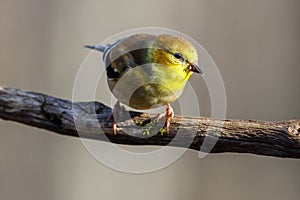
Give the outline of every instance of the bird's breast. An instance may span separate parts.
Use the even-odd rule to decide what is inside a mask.
[[[120,78],[116,79],[108,79],[108,84],[111,91],[116,98],[121,102],[133,108],[138,109],[148,109],[158,107],[172,102],[176,100],[181,94],[183,90],[186,83],[186,79],[178,76],[178,74],[165,66],[158,65],[153,63],[147,64],[128,69]]]

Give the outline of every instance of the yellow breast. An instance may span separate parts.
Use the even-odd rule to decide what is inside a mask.
[[[146,109],[158,107],[172,102],[176,100],[181,94],[188,79],[189,75],[179,73],[165,66],[153,63],[147,64],[133,68],[128,69],[119,79],[108,79],[109,88],[116,98],[121,102],[133,108],[138,109]]]

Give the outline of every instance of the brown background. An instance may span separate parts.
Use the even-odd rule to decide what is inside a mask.
[[[300,118],[299,62],[300,42],[300,0],[165,0],[137,1],[88,0],[84,1],[64,0],[45,1],[41,0],[1,0],[0,13],[0,85],[20,88],[47,93],[59,97],[71,99],[74,80],[78,68],[89,51],[82,48],[83,44],[97,43],[116,33],[136,27],[157,26],[175,29],[192,37],[204,46],[218,65],[224,80],[228,101],[228,118],[235,118],[269,120],[279,120]],[[300,161],[292,159],[281,159],[261,156],[233,154],[211,155],[200,161],[196,152],[188,151],[175,163],[169,167],[156,172],[139,175],[121,173],[103,166],[89,154],[79,140],[55,135],[49,132],[11,122],[0,120],[0,199],[121,199],[222,199],[226,200],[239,199],[284,199],[295,200],[300,198]],[[203,96],[203,111],[208,114],[207,97]]]

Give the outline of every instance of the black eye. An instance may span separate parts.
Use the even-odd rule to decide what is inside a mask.
[[[183,58],[181,53],[174,53],[174,57],[177,59],[182,59]]]

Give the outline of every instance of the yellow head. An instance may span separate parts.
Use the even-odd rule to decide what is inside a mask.
[[[152,50],[150,53],[150,57],[152,61],[156,63],[161,64],[169,68],[172,68],[172,70],[179,74],[187,80],[193,72],[203,74],[203,70],[199,67],[198,63],[198,56],[196,48],[188,41],[180,37],[176,37],[171,35],[162,34],[164,35],[158,35],[152,45]]]

